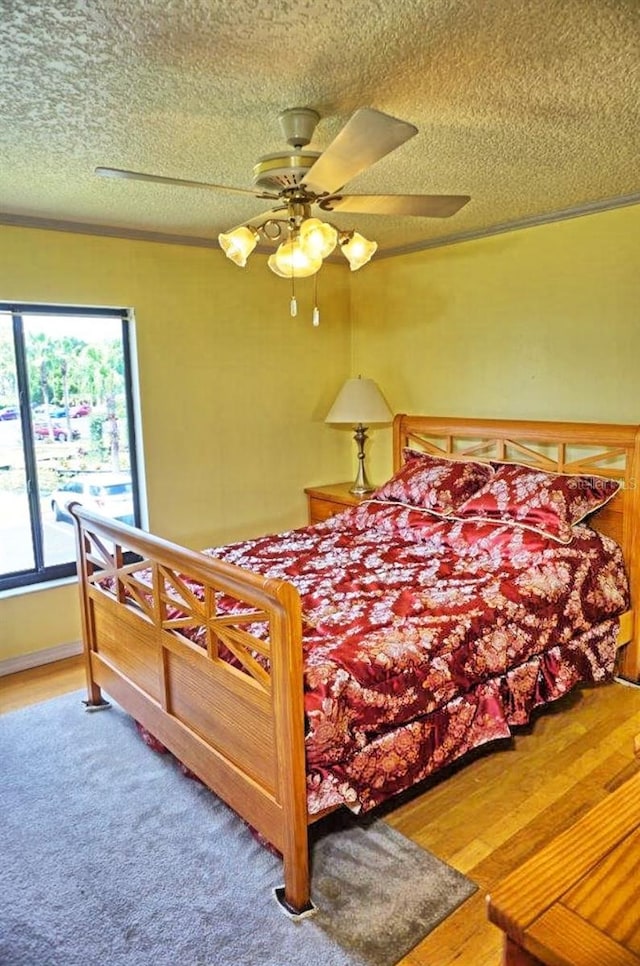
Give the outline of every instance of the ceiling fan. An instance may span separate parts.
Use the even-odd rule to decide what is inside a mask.
[[[369,242],[357,233],[340,231],[327,222],[310,216],[314,205],[324,212],[447,218],[461,209],[471,198],[467,195],[356,195],[343,193],[344,185],[415,135],[418,129],[414,125],[371,108],[358,109],[322,153],[304,149],[310,142],[320,118],[317,112],[309,108],[291,108],[279,114],[280,127],[290,148],[260,158],[254,167],[254,189],[246,189],[106,167],[96,167],[96,175],[241,194],[277,203],[272,209],[219,236],[221,247],[236,264],[243,266],[261,236],[275,243],[286,234],[288,239],[269,260],[269,266],[277,274],[291,278],[314,274],[338,241],[353,270],[366,263],[378,247],[375,242]]]

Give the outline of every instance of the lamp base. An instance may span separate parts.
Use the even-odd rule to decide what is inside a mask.
[[[361,487],[355,485],[349,489],[349,493],[354,495],[361,496],[374,492],[375,487],[371,486]]]
[[[349,492],[355,495],[361,496],[374,491],[375,487],[371,485],[366,475],[364,446],[367,436],[367,428],[360,424],[356,428],[354,439],[358,446],[358,469],[355,481]]]

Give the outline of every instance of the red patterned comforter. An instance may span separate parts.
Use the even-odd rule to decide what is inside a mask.
[[[574,539],[567,547],[517,527],[443,520],[397,504],[369,502],[315,526],[213,549],[207,552],[239,566],[292,582],[301,594],[303,609],[308,804],[311,814],[339,801],[359,810],[372,807],[484,742],[510,735],[510,726],[525,723],[534,707],[557,698],[579,682],[603,681],[613,672],[618,617],[628,606],[628,590],[621,551],[614,542],[585,526],[576,526]]]

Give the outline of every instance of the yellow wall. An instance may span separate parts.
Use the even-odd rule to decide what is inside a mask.
[[[311,326],[312,279],[298,283],[299,313],[295,320],[289,314],[289,285],[267,270],[264,257],[254,255],[244,271],[234,266],[217,250],[0,226],[0,298],[10,300],[133,307],[135,312],[143,439],[150,528],[169,538],[197,548],[304,523],[305,515],[304,485],[350,476],[350,451],[341,434],[324,425],[323,419],[350,367],[349,272],[336,264],[324,267],[320,287],[321,325]],[[0,599],[0,660],[75,640],[80,636],[76,587],[63,587]]]
[[[322,321],[319,330],[310,325],[312,282],[300,283],[300,316],[289,318],[287,284],[267,271],[263,257],[254,255],[244,272],[229,264],[219,251],[0,226],[0,299],[135,307],[150,527],[166,536],[196,548],[304,522],[303,486],[349,478],[354,471],[351,432],[327,428],[322,420],[345,376],[359,373],[377,380],[394,410],[458,415],[640,422],[640,207],[635,206],[372,263],[354,275],[337,265],[326,265],[321,274]],[[79,638],[75,586],[0,599],[0,660]],[[369,456],[372,479],[380,482],[390,470],[390,430],[370,430]]]
[[[376,262],[353,276],[351,297],[355,369],[379,381],[393,410],[442,415],[610,421],[640,423],[640,206],[633,206]],[[390,468],[386,431],[376,432],[371,461],[374,477],[383,478]]]

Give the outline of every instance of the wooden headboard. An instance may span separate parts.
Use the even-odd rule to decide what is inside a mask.
[[[506,420],[495,420],[416,416],[400,414],[395,417],[393,446],[394,472],[403,464],[403,448],[407,447],[454,459],[495,460],[525,464],[551,472],[602,476],[622,481],[622,489],[604,508],[590,517],[589,525],[615,539],[622,548],[630,581],[632,609],[621,622],[621,643],[619,673],[634,681],[640,679],[640,425]]]

